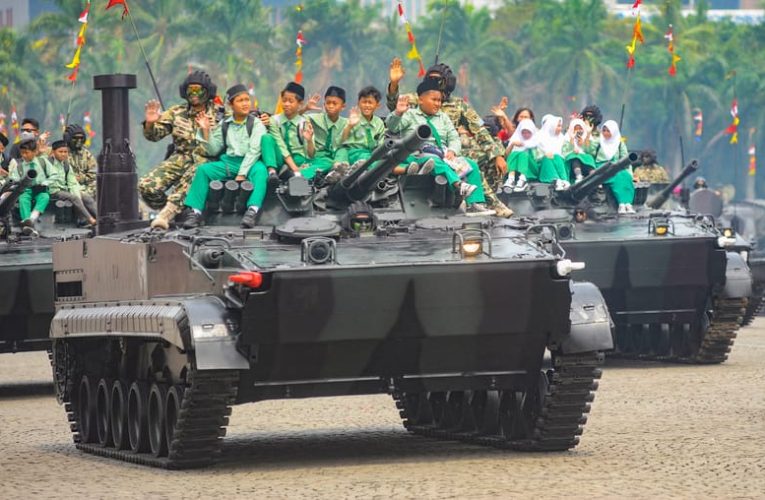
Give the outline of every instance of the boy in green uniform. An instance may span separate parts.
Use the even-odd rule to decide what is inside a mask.
[[[324,97],[324,113],[306,115],[311,124],[313,131],[313,138],[307,142],[307,152],[310,159],[310,165],[304,166],[301,170],[302,175],[310,180],[319,172],[326,172],[334,166],[343,169],[348,167],[348,157],[347,150],[340,147],[343,132],[347,123],[347,119],[339,115],[345,107],[346,93],[344,89],[334,86],[329,86]]]
[[[44,156],[37,156],[38,145],[36,139],[24,139],[19,145],[20,160],[11,165],[9,174],[12,181],[20,181],[29,170],[35,170],[37,175],[32,186],[25,189],[18,199],[19,209],[22,222],[22,230],[25,235],[35,234],[34,226],[39,217],[46,209],[50,199],[47,186],[51,181],[46,173],[51,170]]]
[[[96,225],[96,205],[92,197],[84,191],[77,179],[77,174],[69,162],[69,148],[65,140],[53,141],[52,148],[52,158],[49,171],[50,177],[48,188],[51,199],[56,200],[63,200],[71,202],[78,214],[92,226]]]
[[[358,161],[366,161],[375,149],[381,145],[384,139],[386,130],[383,120],[374,114],[380,105],[382,97],[381,92],[373,86],[368,86],[359,91],[357,107],[351,109],[348,121],[342,133],[342,147],[346,152],[349,164],[354,164]]]
[[[447,115],[440,111],[443,96],[440,89],[440,83],[437,79],[426,78],[417,87],[419,106],[413,109],[409,109],[409,100],[407,96],[400,96],[394,112],[388,118],[387,123],[390,130],[395,133],[405,134],[424,124],[431,128],[433,136],[422,144],[422,149],[443,153],[443,158],[438,154],[427,154],[413,155],[406,159],[406,163],[414,162],[424,165],[419,174],[443,175],[465,200],[468,212],[476,214],[483,213],[489,214],[494,212],[487,210],[484,204],[485,200],[480,171],[473,160],[466,159],[472,168],[466,177],[466,182],[461,181],[460,177],[446,162],[458,159],[461,151],[461,141],[456,129]]]
[[[263,149],[263,162],[270,167],[274,166],[279,167],[286,165],[293,175],[301,176],[301,167],[307,165],[307,140],[313,137],[313,130],[309,121],[300,116],[300,109],[305,97],[305,90],[303,86],[294,82],[289,82],[280,94],[283,111],[282,113],[271,116],[268,132],[273,139],[276,147]],[[275,172],[269,172],[269,177],[273,177]]]
[[[222,153],[219,160],[202,164],[197,169],[186,197],[185,203],[192,211],[182,226],[188,229],[197,227],[201,224],[210,182],[214,180],[224,181],[232,179],[240,182],[248,180],[255,186],[247,202],[247,208],[240,225],[245,228],[251,228],[255,226],[257,214],[265,197],[268,174],[265,165],[259,161],[261,156],[261,139],[267,132],[261,121],[255,117],[250,116],[251,100],[246,86],[239,84],[230,88],[226,93],[227,100],[232,109],[232,115],[226,119],[210,133],[211,125],[208,116],[201,113],[197,115],[196,122],[200,130],[197,134],[209,157]]]

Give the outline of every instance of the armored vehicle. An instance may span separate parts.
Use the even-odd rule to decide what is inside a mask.
[[[135,179],[125,175],[119,184],[124,190],[111,196],[114,233],[99,226],[99,236],[91,240],[61,242],[54,247],[56,313],[52,323],[53,366],[58,396],[65,406],[77,448],[90,453],[153,466],[180,468],[204,466],[218,455],[232,405],[271,399],[385,393],[392,395],[408,430],[419,434],[517,450],[567,450],[577,445],[596,388],[603,351],[611,348],[610,317],[595,285],[572,282],[568,274],[581,265],[564,258],[553,235],[543,228],[533,236],[507,223],[458,215],[456,198],[433,176],[407,176],[390,181],[388,173],[431,133],[423,126],[410,136],[387,140],[364,166],[332,186],[311,185],[296,176],[271,189],[256,229],[244,230],[234,226],[237,194],[230,194],[226,204],[211,188],[209,218],[218,224],[192,230],[163,233],[118,229],[134,219]],[[105,151],[101,156],[99,183],[110,183],[113,169],[133,161],[126,129],[115,128],[115,117],[127,117],[127,91],[136,85],[133,75],[95,76],[95,88],[103,90]]]
[[[19,222],[14,207],[18,197],[32,182],[36,174],[31,170],[29,176],[18,182],[9,182],[0,189],[0,196],[6,195],[0,203],[0,291],[0,353],[48,349],[50,344],[49,328],[54,312],[52,258],[52,244],[57,240],[86,237],[92,233],[90,229],[77,226],[70,203],[61,201],[51,204],[47,214],[41,217],[38,234],[27,236],[14,229],[14,221]]]
[[[701,363],[721,363],[727,358],[751,292],[751,278],[746,263],[738,253],[728,250],[736,242],[720,232],[712,216],[660,209],[672,191],[686,177],[698,168],[695,160],[670,184],[654,196],[635,214],[617,214],[615,202],[601,184],[630,164],[637,165],[638,155],[633,153],[618,162],[605,165],[580,182],[565,190],[555,191],[548,184],[532,184],[527,192],[504,194],[504,201],[520,215],[520,220],[530,227],[542,224],[554,226],[561,244],[568,257],[587,263],[579,276],[597,285],[603,294],[614,322],[615,354],[636,358]],[[636,189],[636,205],[644,203],[647,197],[647,185]]]

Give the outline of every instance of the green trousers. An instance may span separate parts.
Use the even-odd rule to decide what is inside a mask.
[[[349,164],[353,164],[360,160],[365,161],[371,157],[373,151],[369,149],[363,148],[346,148],[347,156]]]
[[[316,175],[316,172],[325,172],[331,169],[335,163],[349,163],[348,149],[342,148],[332,153],[325,151],[318,151],[310,161],[310,163],[301,167],[300,171],[303,176],[310,180]]]
[[[462,181],[457,173],[446,163],[442,159],[432,156],[422,156],[418,157],[410,156],[401,165],[405,167],[412,162],[416,162],[421,165],[431,158],[435,160],[434,168],[431,173],[435,176],[442,175],[447,179],[449,186],[454,186],[454,184]],[[470,196],[467,197],[465,201],[469,204],[476,203],[485,203],[485,193],[482,184],[482,177],[480,171],[476,162],[469,158],[465,158],[472,168],[471,172],[465,177],[465,182],[477,187]]]
[[[198,167],[185,200],[185,204],[190,207],[201,211],[204,210],[209,188],[209,183],[214,180],[225,181],[234,179],[237,174],[244,157],[231,157],[227,155],[222,155],[219,161],[204,163]],[[261,161],[257,161],[249,170],[247,178],[253,185],[254,189],[247,201],[247,207],[254,206],[260,208],[266,195],[267,181],[267,168]]]
[[[615,175],[603,183],[608,185],[618,204],[632,204],[634,201],[635,190],[634,186],[632,173],[628,170],[621,170]],[[598,168],[606,163],[598,163]]]
[[[518,172],[523,175],[524,175],[527,181],[535,181],[539,179],[540,173],[540,166],[534,157],[534,154],[532,150],[526,150],[524,151],[512,151],[507,158],[508,172]]]
[[[570,180],[567,168],[562,157],[559,155],[554,155],[553,158],[543,157],[540,163],[539,180],[545,183],[550,183],[556,180],[570,181]]]
[[[572,172],[575,166],[573,162],[578,159],[581,164],[582,168],[582,175],[588,175],[591,170],[597,168],[594,159],[591,154],[585,153],[570,153],[564,158],[564,163],[568,172]]]
[[[262,138],[261,143],[261,160],[268,169],[274,169],[278,172],[285,164],[284,158],[279,148],[277,146],[272,136],[268,135]],[[308,161],[305,157],[299,154],[293,154],[292,158],[298,167],[303,166]],[[314,177],[312,174],[310,178]]]
[[[47,191],[41,191],[34,195],[32,188],[28,188],[18,197],[18,202],[20,214],[22,221],[29,219],[33,210],[35,210],[42,214],[48,206],[51,197]]]

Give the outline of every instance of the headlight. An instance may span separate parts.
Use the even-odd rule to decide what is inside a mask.
[[[723,236],[724,236],[728,238],[733,238],[735,235],[735,231],[731,228],[724,228],[722,231]]]
[[[572,271],[581,270],[585,268],[585,262],[574,262],[569,259],[560,259],[556,264],[555,272],[559,278],[565,277],[569,275]]]
[[[474,256],[480,254],[482,251],[482,242],[479,238],[478,240],[468,241],[463,242],[462,247],[462,251],[465,256]]]

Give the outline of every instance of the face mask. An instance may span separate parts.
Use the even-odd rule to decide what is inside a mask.
[[[82,136],[77,136],[72,138],[70,146],[74,149],[81,149],[84,144],[85,140]]]

